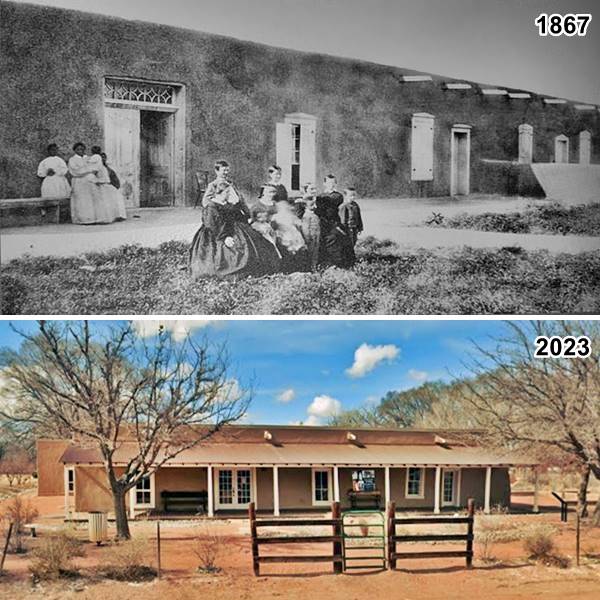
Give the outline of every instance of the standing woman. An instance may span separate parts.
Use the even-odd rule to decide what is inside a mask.
[[[80,224],[92,224],[96,222],[95,198],[99,193],[95,182],[96,180],[95,174],[97,167],[89,164],[85,155],[85,145],[79,141],[73,147],[74,155],[69,159],[68,166],[72,179],[71,200],[70,204],[71,210],[71,219],[73,223]]]
[[[288,201],[288,193],[286,188],[281,182],[282,175],[282,171],[280,167],[276,165],[271,165],[268,170],[269,178],[267,185],[273,186],[276,191],[274,198],[273,198],[275,202]]]
[[[279,265],[279,259],[275,247],[249,225],[250,212],[242,197],[230,179],[230,167],[226,161],[220,160],[215,163],[216,178],[208,186],[203,198],[203,207],[202,224],[193,239],[190,250],[190,271],[194,279],[214,276],[222,278],[234,276],[242,277],[250,275],[259,276],[276,272]]]
[[[58,146],[52,142],[47,148],[47,157],[40,162],[37,172],[38,177],[43,178],[41,189],[41,198],[66,198],[70,196],[71,188],[66,177],[68,170],[67,164],[58,154]]]

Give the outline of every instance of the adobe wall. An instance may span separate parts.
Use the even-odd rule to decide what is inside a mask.
[[[77,465],[75,469],[75,512],[89,512],[93,511],[114,512],[114,506],[106,472],[103,467],[87,466]],[[114,469],[118,477],[123,471],[123,469]],[[129,494],[126,494],[126,505],[129,506]]]
[[[363,197],[443,195],[449,194],[450,128],[459,123],[471,125],[471,192],[488,191],[487,171],[481,167],[481,158],[517,160],[518,126],[526,122],[534,127],[533,161],[544,162],[552,160],[554,136],[563,133],[569,136],[571,161],[577,161],[579,131],[590,130],[592,137],[592,162],[600,162],[600,114],[596,111],[576,111],[572,104],[546,106],[539,96],[527,101],[482,95],[476,88],[462,91],[444,89],[442,79],[418,83],[404,83],[401,76],[412,71],[322,55],[285,50],[192,31],[53,8],[0,1],[0,15],[3,31],[0,41],[0,68],[4,85],[3,108],[10,119],[2,119],[0,134],[0,198],[38,197],[40,184],[35,174],[49,141],[58,143],[66,159],[74,142],[81,139],[89,145],[103,143],[103,113],[102,82],[105,75],[182,83],[186,88],[186,174],[187,204],[192,203],[195,195],[194,171],[209,169],[216,158],[226,158],[233,163],[234,177],[241,189],[255,195],[268,165],[275,160],[275,125],[286,113],[303,112],[317,117],[317,162],[319,179],[326,172],[335,171],[341,184],[355,184]],[[417,111],[434,114],[434,182],[410,182],[411,115]]]
[[[59,460],[64,452],[71,443],[65,440],[55,440],[41,439],[36,441],[36,454],[38,481],[38,496],[52,496],[64,494],[64,466]]]
[[[164,510],[164,502],[161,496],[161,492],[165,490],[170,491],[207,491],[207,467],[160,467],[155,474],[155,501],[157,510]]]

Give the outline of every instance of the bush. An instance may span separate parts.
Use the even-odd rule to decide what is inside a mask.
[[[136,538],[127,541],[115,543],[110,549],[110,557],[105,564],[100,567],[99,571],[102,576],[120,581],[131,581],[135,582],[153,579],[157,573],[154,568],[146,564],[146,559],[148,552],[148,543],[144,540]]]
[[[222,537],[207,528],[202,535],[196,538],[193,551],[199,560],[200,564],[198,570],[202,572],[213,573],[219,572],[221,569],[217,566],[217,562],[224,548]]]
[[[567,568],[571,562],[567,558],[558,554],[553,540],[548,534],[540,533],[535,533],[524,540],[524,547],[529,559],[537,561],[547,566],[555,566],[561,568]]]
[[[32,561],[29,568],[34,581],[53,580],[63,577],[71,577],[77,574],[72,562],[72,558],[83,555],[81,543],[66,532],[62,532],[57,535],[53,535],[43,540],[40,546],[32,552]]]
[[[5,507],[1,515],[3,519],[13,524],[14,547],[14,551],[18,553],[24,552],[23,542],[24,528],[25,524],[30,522],[37,517],[39,513],[36,508],[32,506],[30,501],[24,501],[20,495],[16,495]]]

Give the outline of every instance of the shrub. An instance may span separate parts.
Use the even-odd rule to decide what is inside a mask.
[[[148,553],[148,541],[137,538],[117,543],[110,547],[110,557],[105,564],[100,567],[99,571],[102,576],[121,581],[144,581],[152,579],[156,576],[156,570],[152,567],[146,564],[146,557]]]
[[[2,513],[2,518],[9,522],[13,523],[14,551],[18,553],[24,552],[23,542],[24,526],[37,517],[39,513],[36,508],[32,506],[30,501],[24,501],[20,495],[16,495],[5,507]]]
[[[528,537],[524,540],[524,547],[529,559],[538,561],[547,566],[553,566],[561,568],[567,568],[571,562],[566,558],[557,553],[555,545],[550,535],[538,532]]]
[[[32,552],[33,558],[29,568],[34,581],[53,580],[63,577],[75,576],[77,572],[73,567],[72,558],[83,555],[81,543],[66,532],[62,532],[57,535],[52,535],[42,541],[41,545]]]
[[[222,569],[216,565],[224,547],[222,537],[207,528],[202,535],[196,538],[193,550],[200,563],[198,569],[201,572],[213,573],[218,572]]]

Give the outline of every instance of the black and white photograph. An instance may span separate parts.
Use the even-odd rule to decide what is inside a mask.
[[[600,39],[591,1],[446,0],[406,1],[309,0],[137,2],[50,0],[33,3],[1,0],[2,128],[0,132],[0,185],[2,314],[596,314],[600,308],[600,79]]]

